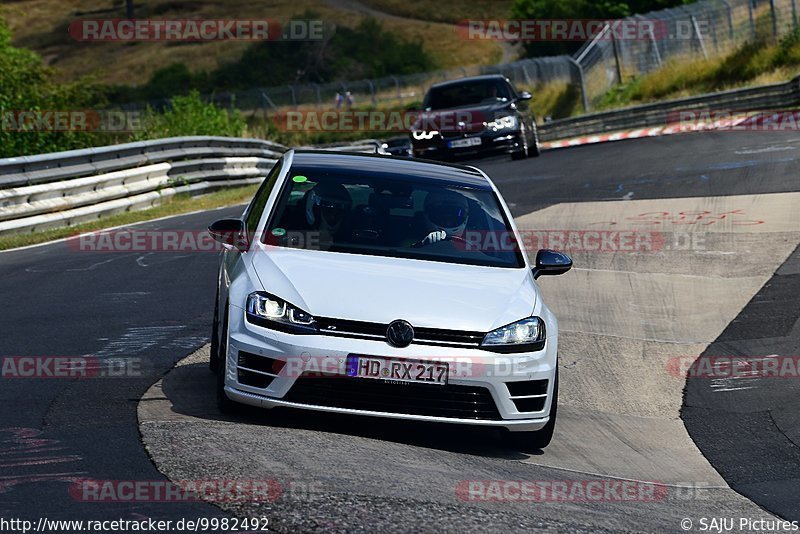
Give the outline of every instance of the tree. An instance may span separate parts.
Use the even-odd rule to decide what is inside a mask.
[[[605,20],[616,19],[689,3],[693,0],[535,0],[515,0],[512,9],[512,19],[586,19]],[[524,44],[528,56],[534,57],[573,53],[584,43],[573,41],[537,41]]]

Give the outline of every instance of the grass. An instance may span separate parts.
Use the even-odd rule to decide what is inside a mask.
[[[608,91],[594,107],[600,110],[677,98],[730,89],[785,81],[800,74],[800,31],[795,30],[777,42],[762,40],[742,45],[726,56],[707,59],[675,59],[667,63],[661,68],[646,75],[635,78]]]
[[[444,22],[454,24],[467,19],[505,19],[510,17],[513,0],[451,0],[440,2],[432,2],[428,0],[362,0],[362,3],[374,9],[402,17],[428,20],[436,22]]]
[[[222,64],[238,60],[250,43],[233,41],[184,43],[136,42],[79,43],[70,37],[67,30],[72,21],[82,18],[124,18],[123,3],[109,0],[28,0],[5,2],[0,7],[0,13],[6,18],[13,33],[15,45],[30,48],[42,55],[48,63],[61,71],[63,81],[70,81],[88,75],[103,83],[126,85],[144,84],[156,70],[180,62],[197,71],[212,71]],[[196,0],[189,2],[174,0],[149,0],[137,3],[137,18],[167,19],[171,18],[252,19],[266,18],[285,21],[309,9],[318,14],[326,22],[354,28],[366,15],[359,12],[336,8],[311,0]],[[499,43],[488,41],[466,41],[460,38],[452,25],[439,23],[427,17],[416,19],[379,18],[386,28],[407,38],[418,38],[440,68],[496,63],[503,53]]]
[[[249,186],[227,189],[196,197],[185,195],[178,195],[158,206],[143,210],[131,211],[107,217],[84,224],[53,229],[40,232],[0,236],[0,250],[4,250],[41,243],[113,227],[126,225],[169,216],[178,215],[195,211],[202,211],[245,203],[251,199],[258,188],[258,184]]]

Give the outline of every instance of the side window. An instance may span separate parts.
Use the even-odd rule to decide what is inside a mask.
[[[259,221],[263,213],[264,209],[273,187],[283,166],[283,159],[280,159],[275,165],[259,188],[253,200],[247,209],[244,220],[245,220],[247,234],[252,237],[252,235],[256,230]]]

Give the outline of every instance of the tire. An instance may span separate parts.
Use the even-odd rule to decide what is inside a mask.
[[[219,343],[219,350],[217,359],[216,396],[218,409],[224,414],[235,414],[241,411],[242,406],[228,398],[224,391],[226,371],[228,327],[227,305],[223,323],[223,336]]]
[[[212,323],[212,329],[210,349],[209,367],[212,373],[217,373],[219,369],[219,309],[219,291],[217,288],[217,295],[215,299],[214,313]]]
[[[511,433],[511,440],[513,445],[523,450],[541,450],[545,448],[549,445],[553,438],[557,415],[558,399],[558,388],[559,384],[558,375],[558,371],[556,371],[555,381],[548,423],[540,430],[533,432]]]
[[[521,149],[517,151],[511,152],[511,160],[521,160],[527,158],[529,155],[529,148],[527,136],[524,126],[525,125],[521,125],[520,135],[523,145]]]
[[[534,123],[533,130],[533,145],[529,149],[529,157],[539,157],[541,154],[541,148],[539,138],[538,129]]]

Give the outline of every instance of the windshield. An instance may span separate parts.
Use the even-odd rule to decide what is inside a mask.
[[[482,81],[467,82],[435,88],[431,89],[426,98],[425,107],[432,110],[454,108],[480,104],[492,103],[513,98],[507,84],[500,80],[480,80]]]
[[[436,181],[413,181],[401,176],[354,177],[341,171],[293,168],[262,236],[263,243],[277,246],[336,252],[405,258],[488,266],[519,268],[525,265],[515,237],[493,191],[464,187]]]

